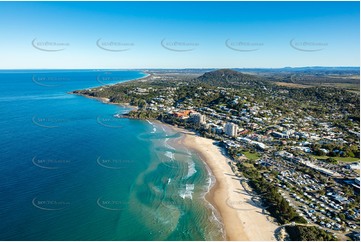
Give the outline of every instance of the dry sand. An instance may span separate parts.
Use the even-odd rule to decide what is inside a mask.
[[[212,203],[219,213],[225,228],[227,240],[238,240],[266,241],[275,240],[274,233],[278,226],[267,219],[267,215],[263,213],[263,209],[251,202],[252,197],[242,186],[238,177],[234,175],[233,171],[227,162],[231,161],[227,157],[223,155],[220,148],[213,144],[214,140],[209,139],[197,136],[194,134],[181,129],[176,129],[186,135],[182,142],[184,145],[198,153],[210,168],[216,179],[216,183],[206,197],[208,201]]]

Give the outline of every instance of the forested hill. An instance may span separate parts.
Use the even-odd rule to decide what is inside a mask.
[[[236,71],[229,69],[222,69],[214,71],[208,72],[207,72],[195,80],[214,86],[223,86],[221,87],[230,86],[237,86],[258,87],[262,87],[270,85],[270,83],[264,78],[259,77],[254,75],[246,74]]]

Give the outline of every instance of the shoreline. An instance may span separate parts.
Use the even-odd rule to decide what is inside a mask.
[[[208,177],[210,180],[209,185],[206,191],[202,193],[202,199],[205,204],[204,205],[210,209],[211,209],[213,218],[219,225],[217,225],[221,232],[222,237],[220,240],[218,237],[217,241],[226,241],[226,236],[225,229],[223,224],[222,219],[218,210],[214,203],[210,201],[208,197],[213,188],[216,184],[216,178],[213,174],[212,171],[204,160],[200,157],[199,153],[190,147],[186,146],[184,143],[187,136],[183,134],[186,132],[193,133],[185,129],[179,128],[172,125],[165,123],[160,122],[162,121],[156,120],[152,120],[153,123],[159,127],[161,127],[167,133],[169,129],[173,133],[182,133],[182,135],[175,139],[172,147],[176,149],[175,147],[183,147],[187,150],[198,156],[202,163],[205,167],[207,171]],[[150,120],[145,120],[148,121]]]
[[[88,98],[97,100],[103,103],[108,104],[116,105],[128,108],[131,108],[131,110],[138,110],[138,107],[133,105],[131,105],[128,103],[120,103],[110,102],[108,98],[100,97],[95,97],[79,93],[74,93],[74,91],[71,91],[67,93],[69,94],[76,95]],[[89,87],[92,88],[99,88],[105,86],[112,86],[117,85],[128,82],[135,81],[146,81],[153,75],[150,73],[140,71],[145,74],[145,76],[125,81],[112,84],[104,85],[104,83],[98,82],[103,85],[95,87]]]
[[[138,107],[136,106],[131,105],[128,103],[122,103],[110,102],[108,98],[99,97],[95,97],[78,93],[75,93],[71,92],[70,94],[81,96],[87,98],[96,100],[105,104],[116,105],[127,108],[130,108],[132,110],[138,110]]]
[[[205,164],[210,170],[216,181],[211,188],[205,195],[205,199],[213,206],[220,217],[224,228],[226,240],[239,241],[244,241],[248,240],[255,241],[276,241],[275,232],[278,226],[267,219],[268,215],[263,213],[263,209],[248,202],[252,198],[242,186],[238,177],[236,177],[228,163],[229,159],[221,151],[219,147],[213,144],[216,141],[201,137],[190,131],[170,125],[166,125],[183,134],[185,136],[180,142],[189,149],[197,153]]]

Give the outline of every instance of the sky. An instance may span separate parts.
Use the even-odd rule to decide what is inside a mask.
[[[1,56],[0,69],[113,69],[166,68],[269,68],[315,66],[360,66],[360,2],[0,2],[0,50]]]

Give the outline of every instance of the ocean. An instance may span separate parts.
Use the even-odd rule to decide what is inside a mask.
[[[94,99],[68,94],[69,91],[117,83],[143,77],[145,73],[134,71],[95,70],[26,70],[12,71],[0,71],[0,131],[1,135],[0,144],[1,161],[0,178],[0,240],[219,240],[224,239],[223,228],[214,215],[214,210],[204,198],[212,183],[212,179],[207,168],[198,155],[178,143],[183,136],[167,126],[152,121],[114,118],[114,115],[128,112],[130,108],[103,103]]]

